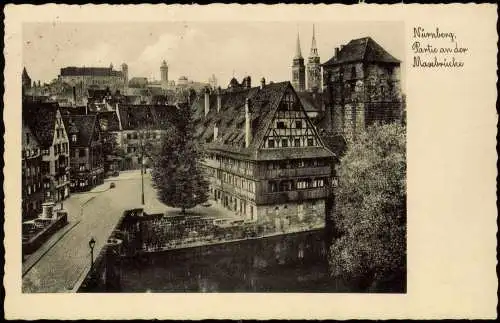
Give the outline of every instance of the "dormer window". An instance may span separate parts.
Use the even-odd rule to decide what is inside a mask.
[[[71,139],[71,140],[74,144],[75,142],[76,144],[77,138],[76,134],[72,134]]]

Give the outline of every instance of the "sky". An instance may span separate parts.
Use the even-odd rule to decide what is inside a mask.
[[[312,34],[312,25],[315,25],[317,46],[322,63],[333,57],[334,48],[347,43],[352,39],[370,36],[396,58],[404,60],[405,51],[403,23],[393,22],[309,22],[241,22],[237,23],[187,22],[76,23],[24,23],[23,28],[23,63],[32,79],[43,82],[48,82],[58,76],[60,68],[68,66],[93,66],[108,67],[111,63],[116,69],[120,69],[123,62],[127,63],[129,68],[129,77],[146,77],[150,79],[160,79],[160,64],[165,59],[169,67],[169,79],[177,81],[180,76],[185,76],[194,81],[206,82],[213,73],[222,87],[226,87],[233,75],[240,81],[245,75],[250,75],[255,86],[263,76],[268,81],[276,82],[290,80],[292,59],[295,52],[297,32],[300,36],[302,54],[306,62],[310,51]],[[403,61],[402,66],[402,83],[404,83],[405,65]]]

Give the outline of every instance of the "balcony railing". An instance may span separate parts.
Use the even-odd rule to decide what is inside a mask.
[[[301,168],[279,169],[270,169],[266,170],[261,173],[263,179],[273,179],[293,177],[308,176],[327,176],[331,175],[331,170],[330,166],[324,166],[322,167],[307,167]]]

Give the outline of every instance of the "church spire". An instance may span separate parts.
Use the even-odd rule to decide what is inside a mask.
[[[315,27],[313,23],[313,31],[312,40],[310,56],[312,57],[316,57],[318,56],[318,52],[316,43],[315,34]]]
[[[294,59],[302,59],[302,57],[300,43],[299,33],[297,33],[297,34],[296,51]]]

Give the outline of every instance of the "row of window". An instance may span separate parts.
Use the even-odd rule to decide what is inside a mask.
[[[38,166],[34,166],[30,167],[26,167],[23,171],[27,177],[34,176],[40,174],[40,167]]]
[[[298,147],[308,147],[315,146],[315,139],[313,138],[305,138],[301,137],[292,139],[288,137],[287,137],[279,139],[277,138],[270,138],[267,140],[267,144],[266,148],[277,148]]]
[[[68,143],[61,143],[54,145],[54,149],[55,155],[57,155],[61,153],[68,153],[69,151],[69,147]]]
[[[63,128],[60,128],[56,129],[56,138],[64,138],[62,139],[66,138],[64,129]]]
[[[327,165],[327,164],[326,160],[322,159],[298,159],[294,160],[290,160],[272,161],[267,163],[267,170],[278,169],[302,168],[309,167],[323,167]]]
[[[255,182],[251,181],[239,176],[224,172],[218,171],[218,178],[222,180],[222,182],[230,184],[236,187],[238,187],[246,191],[253,193],[255,193]]]
[[[279,182],[277,181],[268,181],[268,192],[283,192],[296,190],[305,189],[319,188],[324,187],[326,182],[326,178],[306,178],[308,179],[288,180],[284,180]]]
[[[35,149],[27,149],[22,152],[23,157],[28,158],[37,156],[39,153],[39,149],[37,148],[33,148]]]
[[[209,158],[216,161],[222,168],[233,172],[247,175],[251,175],[253,172],[253,167],[254,163],[249,161],[244,161],[211,154]]]
[[[279,129],[283,129],[292,128],[299,129],[306,128],[306,124],[301,120],[295,120],[295,122],[277,121],[276,124],[276,128]]]
[[[36,192],[37,190],[37,185],[39,190],[40,187],[40,183],[36,183],[32,185],[27,185],[26,190],[27,196],[31,195],[31,194]]]
[[[140,133],[135,132],[131,133],[127,133],[126,135],[126,138],[130,140],[131,139],[145,138],[146,139],[160,139],[160,133],[150,132]]]

